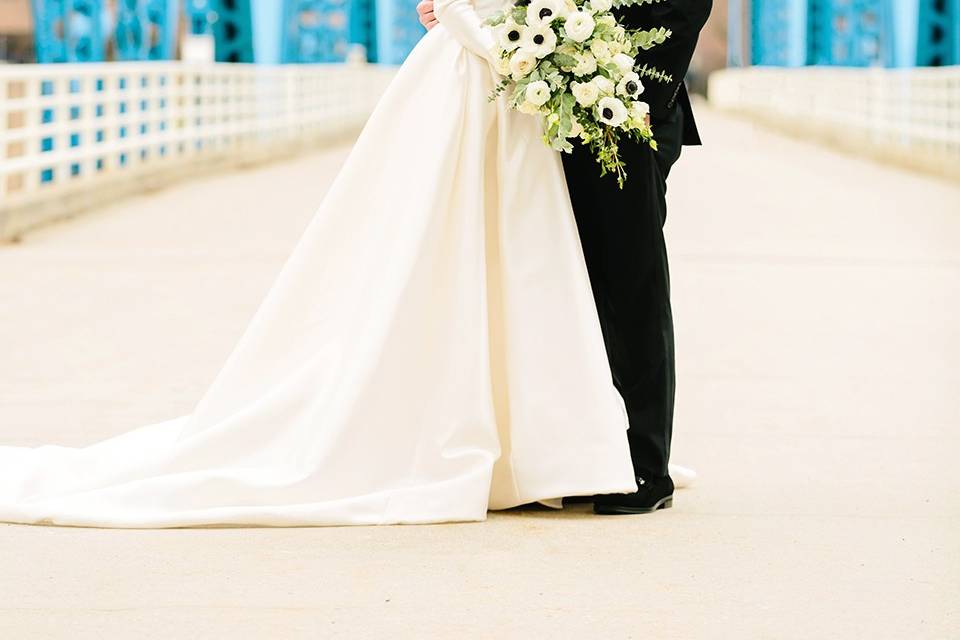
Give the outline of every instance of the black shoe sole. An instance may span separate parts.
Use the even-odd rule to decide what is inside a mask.
[[[672,508],[673,495],[662,499],[650,507],[637,507],[620,504],[610,504],[594,503],[594,513],[600,515],[627,515],[652,513],[661,509]]]

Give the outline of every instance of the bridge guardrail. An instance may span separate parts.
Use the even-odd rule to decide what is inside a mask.
[[[743,113],[798,134],[822,139],[856,151],[960,180],[960,66],[950,67],[901,69],[822,67],[788,68],[756,67],[723,70],[712,75],[709,82],[710,103],[722,109]]]
[[[248,163],[308,146],[324,139],[355,132],[362,126],[396,69],[372,65],[293,65],[275,66],[158,62],[64,65],[0,65],[0,240],[8,239],[48,220],[69,216],[85,208],[202,170],[232,163]]]

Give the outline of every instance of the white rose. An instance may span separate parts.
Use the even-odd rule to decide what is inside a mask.
[[[578,83],[580,82],[574,82],[570,85],[572,93],[579,104],[584,107],[590,107],[596,102],[599,97],[599,91],[596,85],[592,82]]]
[[[576,42],[583,42],[590,38],[596,25],[593,17],[584,11],[578,10],[568,14],[564,22],[564,26],[567,37]]]
[[[576,54],[577,65],[571,70],[575,75],[579,76],[592,75],[597,69],[597,65],[596,60],[591,53],[586,52],[581,54]]]
[[[540,80],[531,83],[526,87],[525,96],[526,101],[538,107],[542,106],[550,99],[551,95],[550,86],[544,81]]]
[[[601,94],[605,94],[612,95],[615,91],[615,86],[612,81],[604,76],[596,75],[591,81],[596,87]]]
[[[634,99],[644,92],[644,88],[637,73],[633,72],[629,72],[623,76],[617,86],[617,93],[628,98]]]
[[[618,24],[613,31],[613,35],[615,39],[619,42],[623,42],[626,37],[626,32],[625,28]]]
[[[514,53],[510,59],[509,68],[512,76],[514,80],[518,80],[528,75],[537,65],[537,58],[532,54],[522,50]]]
[[[614,64],[624,73],[631,72],[635,66],[635,62],[634,58],[624,53],[619,53],[613,57]]]
[[[497,27],[495,34],[499,45],[504,51],[509,52],[515,50],[521,45],[526,28],[517,24],[511,20],[508,21]]]
[[[611,53],[608,43],[599,39],[594,39],[590,45],[590,50],[597,60],[601,62],[605,62],[610,59]]]
[[[556,33],[548,26],[527,29],[524,37],[522,47],[525,51],[531,53],[538,58],[543,58],[556,50],[557,38]]]
[[[528,25],[536,27],[543,26],[548,26],[553,20],[564,17],[569,11],[566,4],[563,0],[532,0],[527,9],[527,14],[526,21]]]
[[[618,127],[627,121],[628,113],[627,108],[619,99],[611,97],[603,97],[598,103],[596,108],[598,119],[602,122],[613,127]]]
[[[609,11],[612,7],[612,0],[590,0],[589,4],[591,9],[596,13],[603,13]]]

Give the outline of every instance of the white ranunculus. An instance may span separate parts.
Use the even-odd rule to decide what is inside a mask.
[[[628,112],[626,106],[619,99],[612,97],[604,97],[599,100],[596,108],[598,120],[612,127],[618,127],[624,123],[628,117]]]
[[[522,48],[526,51],[533,54],[536,58],[543,58],[552,53],[556,50],[557,38],[556,33],[548,26],[541,27],[532,27],[527,30],[524,37]]]
[[[592,16],[588,13],[581,10],[577,10],[569,13],[565,19],[564,26],[567,37],[576,42],[583,42],[590,38],[596,25]]]
[[[521,113],[529,115],[534,115],[542,113],[540,107],[526,101],[525,101],[516,108]]]
[[[551,98],[551,92],[549,84],[544,81],[540,80],[529,83],[524,93],[526,101],[538,107],[543,105]]]
[[[599,91],[596,85],[592,82],[587,82],[583,83],[577,82],[573,82],[570,86],[573,95],[578,103],[584,107],[590,107],[596,102],[599,97]]]
[[[532,54],[526,51],[521,50],[516,52],[511,56],[509,66],[511,74],[514,80],[518,80],[528,75],[537,65],[537,58]]]
[[[599,39],[594,39],[590,45],[590,50],[597,60],[602,63],[608,61],[612,55],[608,44],[606,41]]]
[[[638,122],[642,122],[649,113],[649,106],[646,102],[636,101],[631,106],[629,110],[630,118]]]
[[[637,73],[631,71],[625,74],[621,79],[617,86],[617,93],[620,95],[630,99],[634,99],[644,92],[644,88]]]
[[[600,16],[596,18],[596,23],[599,25],[604,25],[609,27],[614,28],[617,24],[616,18],[611,14],[606,14]]]
[[[522,43],[526,27],[517,24],[511,20],[508,20],[496,28],[496,34],[497,42],[503,50],[509,52],[518,48]]]
[[[611,10],[613,4],[612,0],[590,0],[589,4],[591,9],[596,13],[603,13]]]
[[[596,75],[591,81],[598,89],[599,93],[607,95],[613,95],[615,92],[615,85],[610,79],[600,75]]]
[[[579,76],[592,75],[597,69],[596,59],[588,52],[574,55],[577,61],[576,65],[572,70],[575,76]]]
[[[571,122],[571,129],[566,137],[571,138],[575,138],[580,136],[583,131],[583,128],[579,121],[574,117]]]
[[[548,26],[553,20],[565,17],[569,11],[564,0],[532,0],[528,6],[526,21],[528,25],[536,27],[543,26]]]
[[[502,76],[508,76],[511,74],[510,63],[510,58],[504,58],[500,57],[494,53],[494,59],[496,60],[495,69],[498,74]]]
[[[627,73],[632,71],[635,65],[635,61],[633,57],[623,53],[619,53],[613,57],[614,64],[620,69],[622,73]]]

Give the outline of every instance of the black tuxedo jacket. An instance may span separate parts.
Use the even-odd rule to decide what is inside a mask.
[[[700,33],[712,9],[712,0],[662,0],[658,2],[621,8],[619,17],[624,28],[647,29],[663,27],[672,30],[672,35],[665,42],[637,55],[638,63],[650,65],[672,76],[672,82],[668,83],[652,80],[644,80],[645,90],[641,98],[650,105],[651,119],[655,132],[658,124],[667,122],[678,105],[683,112],[681,140],[684,145],[700,145],[700,139],[684,81]]]

